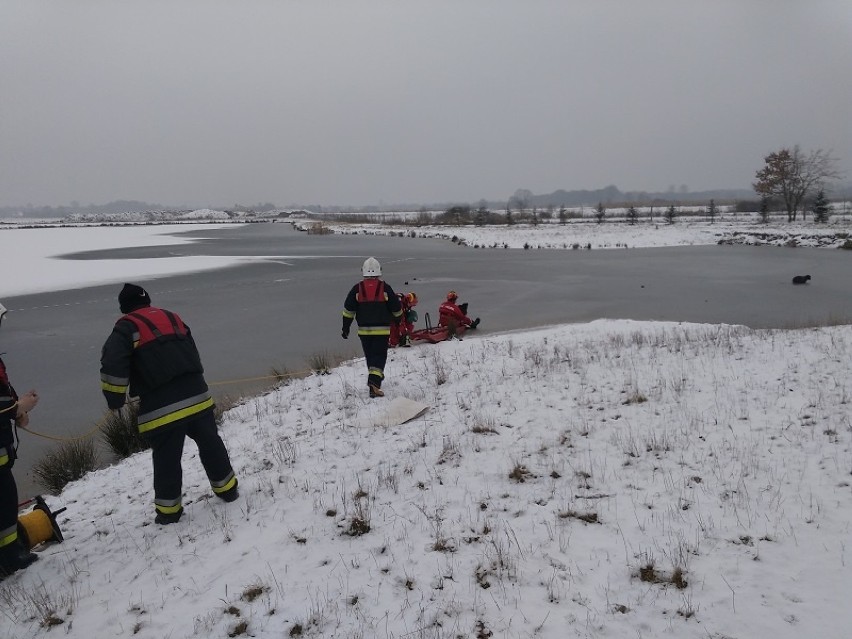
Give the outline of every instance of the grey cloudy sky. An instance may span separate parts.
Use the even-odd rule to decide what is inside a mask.
[[[256,202],[342,204],[467,201],[508,198],[518,187],[545,194],[557,189],[592,189],[614,184],[623,190],[748,188],[766,153],[787,145],[831,150],[852,180],[852,3],[848,0],[363,0],[242,1],[198,0],[0,0],[0,205],[53,205],[133,199],[172,205],[220,205]]]

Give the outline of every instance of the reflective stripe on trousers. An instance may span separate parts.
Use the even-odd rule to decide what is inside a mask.
[[[138,416],[138,428],[140,433],[144,433],[160,427],[194,415],[212,407],[214,403],[208,391],[201,394]]]

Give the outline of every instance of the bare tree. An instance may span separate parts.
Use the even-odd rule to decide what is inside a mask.
[[[823,188],[826,182],[838,179],[841,175],[836,166],[838,161],[829,152],[819,149],[804,154],[797,144],[793,149],[783,148],[766,156],[764,168],[756,172],[753,188],[760,195],[766,197],[778,197],[783,201],[787,212],[788,221],[795,221],[799,210],[807,196],[814,191]]]

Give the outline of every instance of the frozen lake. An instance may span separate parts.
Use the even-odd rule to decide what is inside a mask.
[[[452,287],[470,304],[470,315],[482,317],[481,333],[608,318],[742,324],[757,328],[781,327],[852,318],[852,282],[849,251],[736,246],[708,246],[614,250],[512,250],[463,248],[448,241],[367,236],[305,235],[280,222],[186,232],[203,240],[195,243],[88,251],[76,259],[119,260],[184,256],[259,256],[265,259],[223,269],[137,281],[148,289],[155,304],[177,311],[191,327],[201,350],[208,381],[217,393],[234,397],[259,391],[267,380],[239,381],[269,375],[272,368],[304,371],[308,357],[321,352],[352,356],[360,355],[358,339],[342,340],[339,333],[343,298],[360,276],[360,266],[365,256],[374,255],[382,262],[386,280],[399,292],[414,290],[418,294],[421,325],[426,311],[435,318],[438,304]],[[30,423],[32,430],[65,437],[88,432],[104,413],[105,405],[99,389],[99,350],[119,314],[116,299],[121,283],[2,298],[11,315],[0,331],[0,342],[12,381],[20,392],[35,386],[43,398]],[[23,496],[34,491],[28,468],[55,443],[23,433],[16,473]],[[791,277],[810,273],[814,279],[807,286],[792,286]]]

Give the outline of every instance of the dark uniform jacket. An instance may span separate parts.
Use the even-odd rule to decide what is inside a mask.
[[[18,397],[14,389],[10,384],[4,363],[0,358],[0,468],[12,466],[15,458],[13,422],[17,411],[17,403]]]
[[[402,310],[398,296],[388,284],[379,279],[365,279],[352,287],[345,300],[343,314],[343,330],[348,332],[353,320],[358,320],[358,336],[383,335],[390,335],[390,322],[399,322],[402,316]]]
[[[189,329],[176,313],[154,307],[145,307],[126,314],[117,321],[111,334],[103,346],[101,361],[101,386],[110,409],[119,409],[125,404],[127,394],[140,400],[138,423],[140,433],[145,434],[157,429],[167,428],[187,419],[195,418],[205,411],[213,411],[213,402],[203,375],[203,369],[198,351]]]

